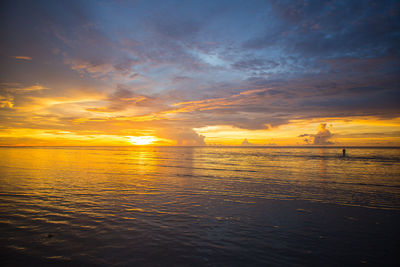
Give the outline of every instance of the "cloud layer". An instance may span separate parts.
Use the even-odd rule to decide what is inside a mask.
[[[400,116],[400,63],[400,4],[395,1],[285,1],[248,2],[245,6],[241,1],[219,1],[207,3],[187,1],[154,1],[114,2],[92,1],[3,1],[0,13],[6,26],[1,26],[0,116],[1,130],[5,132],[15,129],[49,130],[68,131],[77,135],[102,135],[128,136],[153,134],[182,145],[204,145],[206,140],[192,129],[210,126],[225,125],[248,130],[264,130],[273,129],[301,120],[354,120],[358,118],[395,119]],[[318,133],[305,135],[309,143],[320,145],[332,144],[330,129],[321,126]]]

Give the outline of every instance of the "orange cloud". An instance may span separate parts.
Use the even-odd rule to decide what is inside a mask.
[[[14,105],[13,100],[14,102],[14,97],[10,95],[6,94],[7,95],[0,95],[0,108],[13,108]]]
[[[304,141],[308,144],[311,143],[315,145],[330,145],[335,144],[330,140],[333,136],[333,135],[327,127],[327,124],[325,123],[320,123],[318,128],[318,132],[315,134],[303,134],[298,136],[301,137],[305,137]]]
[[[244,102],[250,97],[255,94],[265,92],[270,89],[256,89],[254,90],[250,90],[244,91],[226,98],[215,98],[202,100],[182,102],[173,104],[173,106],[181,106],[183,107],[173,110],[167,112],[171,113],[191,112],[199,109],[201,111],[222,108],[226,106],[231,107],[240,104]]]
[[[28,86],[29,87],[16,88],[15,91],[18,92],[25,92],[38,91],[48,89],[50,89],[45,87],[41,85],[36,84],[38,85]]]
[[[32,57],[26,56],[11,56],[16,59],[28,60],[32,60]]]

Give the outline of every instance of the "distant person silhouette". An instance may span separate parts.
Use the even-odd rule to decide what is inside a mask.
[[[346,157],[346,149],[344,149],[342,150],[343,154],[343,157]]]

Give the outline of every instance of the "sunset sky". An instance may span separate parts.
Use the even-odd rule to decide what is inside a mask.
[[[200,145],[283,145],[400,146],[400,1],[130,1],[14,1],[1,1],[0,8],[0,145]]]

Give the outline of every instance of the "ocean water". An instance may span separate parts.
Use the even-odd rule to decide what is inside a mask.
[[[394,265],[399,262],[400,232],[400,148],[347,148],[347,157],[341,157],[341,148],[245,147],[1,147],[0,152],[0,262],[3,266],[65,265],[70,266],[323,266]]]

